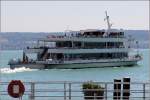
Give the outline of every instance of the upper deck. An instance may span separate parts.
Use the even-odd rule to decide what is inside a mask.
[[[124,42],[126,40],[123,32],[115,30],[112,30],[108,32],[110,33],[103,31],[105,30],[97,30],[93,29],[90,29],[86,30],[74,31],[61,33],[64,35],[51,35],[47,36],[47,38],[40,39],[37,41],[50,42],[54,42],[69,41],[84,42]]]
[[[63,36],[54,36],[56,37],[52,37],[40,39],[37,41],[50,42],[54,42],[69,41],[84,42],[123,42],[127,39],[123,38],[116,38],[118,39],[110,37],[104,37],[106,38],[102,37],[101,38],[99,37],[77,37]]]

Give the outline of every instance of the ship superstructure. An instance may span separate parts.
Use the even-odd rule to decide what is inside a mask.
[[[15,68],[20,67],[24,67],[38,69],[62,68],[86,68],[91,67],[89,68],[98,67],[102,67],[131,66],[137,64],[138,61],[141,60],[141,56],[137,55],[130,56],[129,53],[130,48],[129,47],[126,42],[127,42],[127,39],[126,39],[123,31],[121,30],[111,29],[111,25],[109,21],[109,16],[107,16],[107,11],[105,20],[107,21],[108,29],[106,30],[93,29],[89,29],[77,31],[64,32],[62,35],[50,35],[45,38],[39,39],[37,42],[37,46],[31,47],[27,47],[23,52],[23,56],[22,60],[16,61],[12,60],[9,62],[10,68],[14,69]],[[37,57],[36,60],[32,60],[26,55],[31,53],[35,53]]]

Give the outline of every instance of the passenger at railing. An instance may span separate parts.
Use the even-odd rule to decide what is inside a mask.
[[[66,35],[67,37],[66,32],[64,36],[66,37]]]
[[[29,49],[29,46],[27,46],[27,49]]]

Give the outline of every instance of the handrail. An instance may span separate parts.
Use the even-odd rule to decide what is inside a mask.
[[[113,86],[114,84],[114,82],[92,82],[91,83],[98,84],[105,88],[103,89],[82,89],[83,87],[81,86],[85,83],[87,83],[84,81],[45,81],[38,81],[34,82],[23,82],[25,86],[25,92],[23,96],[23,98],[28,98],[28,100],[38,100],[38,98],[55,98],[59,100],[73,100],[76,98],[82,100],[84,100],[84,97],[93,97],[91,96],[84,96],[83,90],[84,92],[89,91],[98,91],[103,90],[104,92],[104,97],[103,95],[104,100],[113,100],[113,93],[116,92],[122,92],[120,93],[126,92],[130,92],[130,99],[136,99],[136,98],[141,100],[145,100],[150,99],[150,82],[132,82],[128,83],[122,82],[115,82],[115,83],[123,85],[124,84],[130,84],[130,90],[125,89],[123,90],[114,90]],[[10,98],[7,92],[7,87],[9,83],[10,82],[0,82],[0,98]],[[101,97],[95,95],[95,98]],[[87,81],[89,83],[91,82]]]

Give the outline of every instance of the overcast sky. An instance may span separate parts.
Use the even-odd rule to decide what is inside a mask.
[[[104,20],[105,14],[106,9],[110,17],[110,19],[113,24],[113,28],[124,29],[144,30],[148,30],[149,24],[149,5],[148,1],[95,1],[44,1],[20,1],[22,2],[16,1],[2,1],[1,6],[1,20],[2,18],[1,26],[1,30],[4,32],[53,32],[69,30],[93,29],[105,29],[107,28],[106,23]]]

